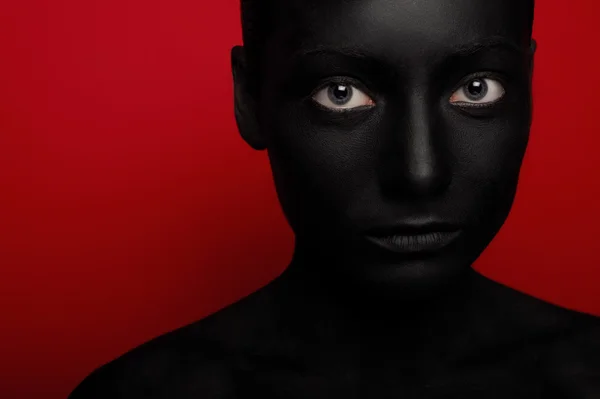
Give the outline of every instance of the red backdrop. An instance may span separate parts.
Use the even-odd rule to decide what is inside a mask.
[[[259,287],[283,270],[291,254],[291,236],[276,201],[265,153],[252,152],[237,135],[232,110],[229,50],[241,38],[237,0],[206,1],[188,0],[154,1],[1,0],[0,15],[0,398],[64,398],[88,372],[144,341],[209,314]],[[475,266],[484,274],[524,291],[564,306],[600,315],[600,255],[598,251],[600,168],[598,164],[600,75],[597,54],[599,3],[595,0],[538,0],[535,32],[539,43],[535,89],[536,102],[534,126],[515,207],[504,229]]]

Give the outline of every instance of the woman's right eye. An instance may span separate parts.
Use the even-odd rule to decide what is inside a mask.
[[[366,94],[356,87],[350,84],[335,83],[331,83],[322,88],[313,95],[313,100],[323,106],[334,111],[345,111],[367,106],[374,106],[375,102]]]

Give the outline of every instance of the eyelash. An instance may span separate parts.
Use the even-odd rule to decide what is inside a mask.
[[[451,90],[451,94],[452,93],[464,86],[468,82],[475,79],[484,78],[493,79],[498,81],[504,86],[506,86],[506,79],[500,74],[489,71],[484,72],[479,72],[473,73],[461,79],[457,85]]]
[[[307,98],[312,100],[312,98],[315,94],[333,84],[344,85],[352,86],[357,88],[372,98],[376,97],[372,91],[370,90],[359,80],[350,76],[335,76],[322,80],[317,86],[317,88],[312,91]]]
[[[311,92],[307,99],[309,99],[314,106],[315,103],[312,99],[315,94],[332,84],[349,85],[353,86],[362,91],[377,102],[374,93],[367,88],[364,84],[357,79],[350,76],[334,76],[323,80],[318,84],[316,89]],[[470,81],[474,79],[483,78],[493,79],[496,80],[506,87],[506,79],[501,74],[490,71],[483,71],[470,74],[461,79],[458,84],[454,86],[450,92],[451,94],[458,90]],[[481,109],[486,108],[491,108],[497,105],[497,101],[492,103],[474,104],[468,104],[454,105],[454,107],[463,108],[477,108]],[[344,112],[353,112],[353,109],[346,110],[328,111],[337,113]],[[321,106],[320,108],[326,109]]]

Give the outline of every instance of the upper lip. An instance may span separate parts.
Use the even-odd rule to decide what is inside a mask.
[[[367,230],[364,235],[375,237],[404,236],[411,236],[437,232],[454,232],[460,229],[459,227],[453,224],[442,222],[424,222],[422,223],[405,223],[393,225],[375,227]]]

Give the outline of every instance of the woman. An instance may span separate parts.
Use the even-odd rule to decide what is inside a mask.
[[[288,270],[264,288],[203,320],[153,340],[94,372],[72,394],[71,399],[112,398],[575,398],[600,397],[600,323],[597,318],[556,307],[496,283],[476,273],[471,266],[502,226],[512,205],[531,124],[531,84],[535,46],[531,37],[534,2],[519,0],[394,1],[290,0],[286,1],[244,0],[242,4],[244,46],[232,49],[236,118],[242,138],[256,150],[267,149],[281,205],[296,236],[295,254]]]

